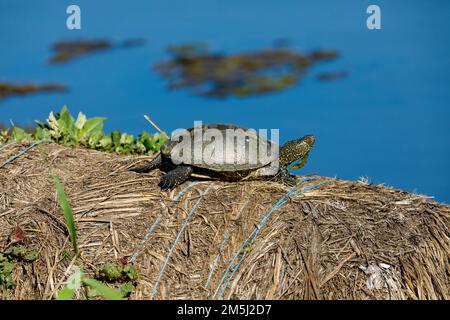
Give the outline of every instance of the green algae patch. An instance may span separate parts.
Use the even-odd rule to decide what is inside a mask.
[[[306,53],[295,51],[288,48],[276,48],[232,54],[227,54],[209,51],[207,46],[203,44],[185,44],[167,48],[171,59],[156,64],[155,69],[161,76],[167,80],[169,89],[190,88],[193,94],[211,98],[225,98],[230,96],[241,97],[260,95],[284,90],[300,83],[307,74],[310,68],[317,63],[336,59],[340,54],[335,50],[318,50]]]
[[[51,64],[60,64],[67,63],[82,56],[99,52],[107,51],[116,48],[129,48],[141,46],[146,42],[142,39],[127,39],[117,43],[112,42],[108,40],[98,39],[94,39],[92,40],[80,40],[60,41],[55,43],[52,47],[54,54],[48,61]]]
[[[17,84],[6,82],[0,82],[0,101],[8,97],[13,96],[25,96],[30,94],[39,93],[63,92],[67,91],[67,87],[61,84],[52,83],[39,85],[31,83],[23,84]]]

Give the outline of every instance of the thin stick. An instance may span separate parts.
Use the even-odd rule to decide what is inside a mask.
[[[171,138],[155,124],[147,115],[144,115],[144,117],[156,130],[168,140]]]

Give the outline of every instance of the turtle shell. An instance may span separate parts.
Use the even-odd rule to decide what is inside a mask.
[[[276,158],[278,158],[278,154],[271,155],[272,150],[276,145],[271,141],[260,135],[254,130],[249,130],[245,128],[233,125],[219,124],[211,124],[196,127],[181,131],[175,131],[172,136],[173,140],[168,141],[161,149],[162,156],[171,160],[175,164],[185,164],[200,168],[221,172],[247,171],[259,169],[268,165]],[[201,146],[201,148],[195,148],[195,146]],[[263,149],[265,152],[258,152]]]

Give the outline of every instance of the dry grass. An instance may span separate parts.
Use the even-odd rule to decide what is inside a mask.
[[[67,279],[66,273],[73,261],[61,258],[63,251],[71,252],[71,246],[49,171],[51,166],[61,178],[72,204],[77,224],[80,253],[85,270],[89,273],[95,265],[138,254],[135,263],[140,277],[131,299],[149,299],[154,289],[154,299],[218,299],[223,290],[223,299],[450,299],[449,234],[450,207],[420,196],[386,187],[320,177],[299,186],[303,187],[324,181],[328,182],[289,200],[270,215],[251,246],[239,247],[287,191],[282,185],[266,182],[246,182],[238,183],[202,181],[194,184],[177,201],[173,201],[177,193],[190,184],[185,184],[173,191],[161,192],[157,185],[161,173],[157,170],[145,175],[139,175],[126,169],[144,158],[122,156],[81,149],[71,149],[52,144],[39,146],[0,170],[0,251],[6,246],[9,235],[17,225],[24,230],[29,246],[39,251],[39,259],[14,270],[15,287],[2,296],[11,299],[51,299]],[[0,151],[0,162],[27,146],[17,145]],[[153,224],[154,228],[142,246],[143,239]],[[241,260],[239,267],[232,273],[233,267]],[[160,282],[155,290],[155,284],[160,275]],[[224,276],[229,265],[231,271]],[[191,210],[197,202],[198,209]],[[209,185],[208,191],[200,198]]]

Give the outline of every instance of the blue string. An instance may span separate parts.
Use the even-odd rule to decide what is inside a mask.
[[[280,207],[289,200],[287,198],[293,195],[296,197],[303,193],[319,186],[327,182],[325,181],[309,186],[303,188],[299,190],[294,189],[300,184],[316,178],[314,177],[306,177],[301,180],[284,195],[272,208],[266,215],[259,224],[255,227],[250,235],[245,240],[241,245],[239,249],[234,256],[232,260],[229,264],[214,294],[213,298],[215,298],[227,275],[239,254],[240,254],[246,245],[251,246],[254,241],[262,228],[273,212],[280,208]],[[246,250],[241,256],[238,262],[232,270],[232,271],[220,293],[220,297],[222,297],[224,292],[228,286],[232,279],[235,273],[238,269],[240,265],[247,255],[248,252]]]
[[[0,151],[3,150],[3,149],[8,147],[16,143],[16,141],[10,143],[8,143],[2,146],[0,146]]]
[[[191,188],[196,184],[197,184],[197,181],[193,181],[195,182],[191,182],[188,186],[184,188],[180,191],[178,193],[173,199],[172,202],[178,202],[181,197]]]
[[[234,232],[236,228],[234,226],[229,232],[225,234],[223,239],[219,247],[219,252],[216,257],[214,261],[210,272],[207,278],[207,280],[205,284],[205,288],[207,288],[218,264],[218,260],[220,259],[220,254],[224,248],[230,237]],[[250,199],[247,199],[247,200],[241,208],[236,216],[236,221],[241,216],[242,212],[247,205]]]
[[[152,233],[160,221],[162,216],[160,214],[150,228],[138,247],[132,256],[131,260],[129,261],[134,262],[137,258],[140,253],[140,252],[151,233]],[[197,183],[195,182],[191,182],[188,186],[179,191],[172,201],[172,202],[176,202],[192,187]]]
[[[166,257],[163,267],[161,270],[153,288],[151,296],[152,300],[155,294],[156,294],[157,288],[162,277],[164,275],[165,269],[171,256],[178,241],[186,226],[193,214],[197,209],[201,201],[210,188],[211,184],[203,191],[203,192],[200,197],[196,202],[186,218],[176,237],[174,242],[171,247],[170,251]]]
[[[240,259],[236,265],[233,269],[227,281],[220,294],[221,299],[222,297],[224,292],[228,286],[234,276],[235,272],[239,269],[240,265],[244,259],[247,255],[247,251],[242,254],[242,255]],[[328,181],[325,181],[306,187],[297,192],[295,192],[296,196],[299,196],[300,194],[310,190],[314,188],[327,182]],[[252,235],[251,240],[248,246],[251,246],[255,240],[263,224],[259,223],[261,224],[259,226],[255,228],[256,232]],[[287,199],[283,201],[283,202],[277,209],[283,204],[287,202]]]
[[[0,164],[0,168],[2,168],[13,161],[26,153],[38,145],[45,142],[49,142],[45,140],[41,140],[33,143],[33,144],[17,154],[9,158],[4,162]]]
[[[205,284],[205,288],[207,288],[211,279],[212,275],[213,275],[218,263],[218,261],[220,257],[220,255],[218,254],[215,259],[213,263],[213,265],[209,274],[207,278],[207,280]],[[222,251],[229,238],[233,232],[234,230],[233,230],[225,235],[219,248],[219,253]]]
[[[150,235],[159,223],[161,218],[161,216],[158,216],[154,223],[153,223],[151,227],[148,231],[144,238],[141,242],[138,249],[135,252],[130,260],[132,262],[134,262],[138,256],[140,252],[139,252],[142,248]]]
[[[246,244],[253,235],[256,232],[257,228],[255,228],[247,239],[244,240],[244,241],[239,248],[239,249],[230,262],[225,271],[217,288],[213,296],[213,298],[215,298],[227,275],[230,270],[231,267],[234,263],[237,257],[243,249],[244,248]],[[300,180],[296,185],[289,189],[289,190],[276,204],[269,213],[270,214],[274,208],[281,204],[282,201],[294,191],[297,186],[306,181],[307,181],[308,178],[303,178],[305,179]],[[266,214],[266,216],[263,220],[268,216]]]

